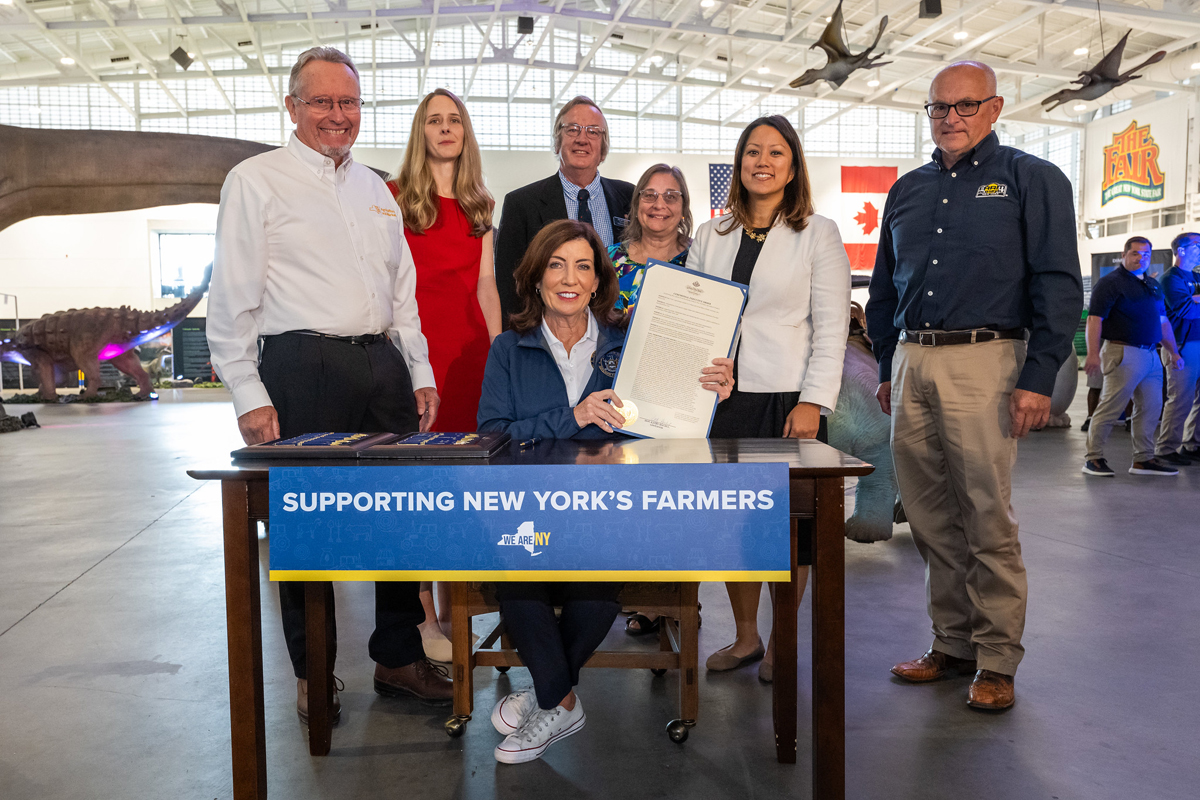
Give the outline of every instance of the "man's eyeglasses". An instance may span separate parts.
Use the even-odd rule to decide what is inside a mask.
[[[292,94],[293,99],[308,106],[321,113],[329,113],[333,110],[335,103],[333,99],[326,97],[319,97],[309,101]],[[363,102],[361,98],[344,98],[335,102],[345,114],[356,114],[360,112]]]
[[[661,196],[668,205],[677,205],[681,203],[683,196],[682,192],[675,190],[667,190],[661,194]],[[652,189],[644,189],[639,195],[642,201],[648,204],[654,204],[660,197],[660,193]]]
[[[939,103],[928,103],[924,105],[927,115],[933,119],[941,119],[947,117],[952,107],[959,117],[969,117],[977,114],[981,104],[996,98],[999,95],[994,95],[980,100],[964,100],[953,104]]]
[[[559,130],[570,137],[578,137],[582,132],[586,133],[587,137],[593,139],[601,138],[605,132],[604,128],[594,125],[582,126],[578,124],[561,124]]]

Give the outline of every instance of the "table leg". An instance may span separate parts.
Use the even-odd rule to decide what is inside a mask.
[[[813,797],[839,800],[845,797],[845,648],[844,625],[845,602],[844,481],[839,477],[816,479],[813,584]]]
[[[305,582],[305,600],[307,655],[309,738],[310,756],[326,756],[331,750],[333,674],[333,600],[332,582]]]
[[[772,686],[772,706],[777,758],[778,763],[795,764],[797,759],[797,616],[799,603],[796,542],[798,522],[794,517],[791,521],[790,547],[791,578],[788,583],[774,583],[774,598],[773,625],[775,641],[774,658],[774,680]]]
[[[454,582],[450,584],[451,604],[451,628],[453,680],[454,685],[453,712],[455,716],[470,718],[473,708],[473,679],[474,657],[471,651],[471,618],[468,614],[468,592],[469,584],[462,582]]]
[[[267,791],[263,673],[259,582],[259,559],[257,534],[249,518],[249,492],[247,481],[230,480],[222,482],[223,522],[227,623],[233,791],[235,800],[266,800]]]

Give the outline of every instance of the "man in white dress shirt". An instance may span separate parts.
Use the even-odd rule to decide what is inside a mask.
[[[240,431],[247,445],[320,431],[401,433],[431,428],[439,402],[415,301],[415,268],[405,240],[399,210],[381,178],[349,154],[360,126],[361,102],[358,72],[349,57],[333,48],[317,47],[302,53],[292,70],[286,105],[296,128],[287,146],[246,160],[230,171],[221,193],[216,252],[208,309],[207,332],[214,368],[231,392]],[[410,695],[438,703],[452,699],[452,683],[425,658],[417,625],[425,619],[416,582],[376,583],[376,626],[368,647],[376,665],[374,688],[383,695]],[[306,645],[303,582],[279,583],[285,639],[298,681],[298,714],[307,723]],[[340,703],[334,694],[334,722],[340,717]]]

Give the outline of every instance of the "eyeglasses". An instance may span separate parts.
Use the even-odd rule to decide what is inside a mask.
[[[561,124],[559,130],[570,137],[578,137],[581,132],[585,132],[588,138],[595,139],[601,138],[605,132],[604,128],[594,125],[582,126],[578,124]]]
[[[660,194],[658,191],[651,189],[645,189],[638,194],[644,203],[653,204],[657,202],[660,196],[669,205],[676,205],[681,203],[683,196],[682,192],[675,190],[668,190]]]
[[[325,114],[329,113],[333,110],[335,103],[333,99],[326,97],[320,97],[308,100],[292,95],[295,100],[311,107],[318,112]],[[345,114],[356,114],[360,112],[363,102],[361,98],[344,98],[335,102]]]
[[[928,103],[923,106],[931,119],[941,119],[947,117],[952,107],[959,117],[969,117],[977,114],[981,104],[989,101],[998,97],[998,95],[994,95],[980,100],[964,100],[953,104],[939,103]]]

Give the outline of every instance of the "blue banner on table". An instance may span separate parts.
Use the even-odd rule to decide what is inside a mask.
[[[788,465],[768,464],[303,467],[270,469],[270,578],[280,580],[603,580],[621,581],[788,580],[790,575]]]

